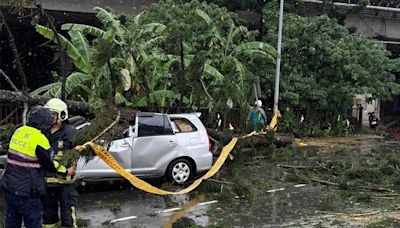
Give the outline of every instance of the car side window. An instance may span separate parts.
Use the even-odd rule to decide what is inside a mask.
[[[175,131],[178,132],[182,133],[185,132],[193,132],[197,131],[196,127],[188,120],[183,118],[178,118],[180,119],[173,119],[172,121],[176,127]]]
[[[164,115],[156,115],[154,116],[142,116],[138,118],[139,122],[138,129],[138,137],[154,136],[161,135],[172,135],[173,131],[169,121],[168,117]]]

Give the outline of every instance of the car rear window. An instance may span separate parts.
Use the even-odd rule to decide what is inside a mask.
[[[172,128],[168,119],[167,116],[161,115],[157,115],[155,116],[143,116],[139,117],[139,122],[138,137],[152,136],[163,135],[169,135],[173,134]]]
[[[174,127],[175,132],[183,133],[186,132],[194,132],[198,130],[196,128],[189,120],[182,118],[178,119],[172,119],[172,120]]]

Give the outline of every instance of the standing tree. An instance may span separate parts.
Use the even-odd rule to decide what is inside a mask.
[[[236,15],[228,12],[225,8],[221,8],[213,4],[200,3],[196,1],[184,4],[171,0],[159,2],[146,9],[143,16],[144,20],[148,22],[155,21],[165,24],[169,32],[167,42],[162,48],[179,67],[173,68],[172,74],[178,77],[186,77],[178,80],[186,82],[185,88],[180,87],[175,90],[185,95],[190,101],[198,106],[206,106],[220,110],[226,110],[228,100],[232,100],[235,106],[242,107],[247,106],[255,76],[249,66],[250,62],[257,60],[263,62],[266,67],[274,61],[275,49],[266,43],[260,42],[255,42],[255,33],[250,31],[245,26],[240,26]]]
[[[400,92],[400,86],[395,83],[391,68],[393,62],[388,57],[389,53],[380,45],[370,40],[352,35],[345,27],[338,24],[336,20],[325,15],[314,17],[304,17],[286,12],[284,22],[283,45],[284,49],[283,56],[283,73],[281,79],[281,95],[280,100],[283,107],[302,110],[308,120],[319,122],[328,117],[328,121],[335,119],[340,115],[345,117],[352,106],[354,95],[360,93],[370,93],[374,97],[385,100]],[[265,21],[270,22],[278,21],[278,6],[270,3],[265,9]],[[265,40],[274,43],[277,39],[277,23],[268,23],[269,32]],[[273,81],[273,72],[271,71],[267,80],[263,80],[263,86],[269,87]],[[325,110],[327,116],[321,115],[321,110]]]

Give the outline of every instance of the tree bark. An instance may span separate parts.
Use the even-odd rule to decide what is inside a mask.
[[[179,85],[180,99],[178,103],[177,111],[178,113],[182,110],[181,109],[183,102],[184,93],[185,77],[185,73],[184,56],[184,52],[183,41],[181,41],[180,44],[180,60],[181,72],[177,75],[180,75],[180,78],[178,84]]]
[[[21,80],[22,88],[22,92],[26,98],[27,96],[28,98],[28,88],[26,76],[23,69],[18,50],[15,41],[14,37],[8,25],[5,17],[3,13],[0,8],[0,15],[1,23],[3,26],[11,48],[14,56],[16,66],[19,76]],[[28,111],[27,108],[28,107],[27,103],[24,103],[24,108],[23,112],[22,121],[25,125],[26,121],[26,115]],[[16,88],[14,85],[14,89]]]
[[[44,96],[40,96],[30,97],[24,95],[20,92],[16,92],[5,90],[1,90],[0,88],[0,103],[7,103],[22,104],[26,102],[30,105],[45,104],[51,97]],[[88,116],[86,115],[90,115],[90,106],[88,103],[82,102],[78,102],[69,100],[65,100],[69,110],[69,112],[74,114]]]
[[[5,30],[6,35],[8,39],[12,52],[14,56],[16,66],[22,85],[22,91],[26,94],[28,93],[28,89],[26,77],[21,63],[18,51],[13,34],[12,34],[10,29],[8,25],[5,17],[2,11],[0,9],[0,15],[1,23],[3,26]]]

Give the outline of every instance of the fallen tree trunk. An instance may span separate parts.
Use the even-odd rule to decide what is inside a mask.
[[[5,103],[22,104],[26,101],[30,106],[39,104],[42,105],[46,103],[51,97],[43,96],[31,96],[29,97],[20,92],[16,92],[5,90],[1,90],[0,88],[0,103]],[[68,100],[65,101],[68,107],[70,113],[72,113],[78,115],[82,115],[86,116],[90,114],[90,105],[87,103],[83,102],[79,102]]]

